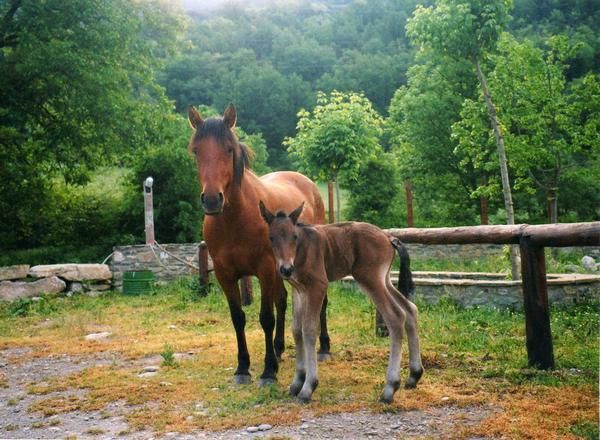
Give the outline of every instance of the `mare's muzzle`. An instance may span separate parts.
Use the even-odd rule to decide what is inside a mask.
[[[205,214],[208,215],[216,215],[221,213],[223,209],[224,200],[224,196],[222,192],[217,193],[219,194],[208,195],[204,193],[201,194],[201,204]]]
[[[292,265],[281,265],[279,268],[280,275],[285,279],[289,279],[292,275],[294,271],[295,267]]]

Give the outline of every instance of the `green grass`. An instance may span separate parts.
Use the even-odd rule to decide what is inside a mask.
[[[24,306],[0,304],[0,347],[31,346],[33,357],[52,354],[93,355],[100,349],[113,353],[120,358],[135,359],[158,354],[166,361],[175,359],[175,350],[198,353],[198,358],[179,360],[176,368],[165,368],[154,378],[134,380],[137,370],[123,367],[117,362],[103,368],[90,368],[53,382],[31,386],[32,394],[42,399],[35,404],[35,411],[69,412],[76,408],[101,410],[112,401],[124,399],[142,408],[127,417],[133,428],[149,427],[159,431],[240,427],[266,420],[285,424],[299,421],[301,407],[287,395],[286,388],[292,378],[294,349],[290,331],[291,305],[287,316],[286,353],[280,368],[279,383],[267,388],[233,386],[230,379],[236,364],[235,337],[224,295],[214,285],[206,298],[198,298],[194,281],[182,280],[156,290],[154,294],[145,296],[125,296],[114,292],[101,297],[50,298]],[[589,439],[597,425],[599,304],[553,310],[551,315],[556,363],[554,371],[538,371],[528,367],[525,345],[524,315],[520,312],[489,309],[462,309],[446,299],[435,306],[419,303],[421,348],[426,372],[422,383],[416,391],[399,391],[394,407],[381,407],[376,402],[383,383],[387,361],[388,339],[374,336],[374,306],[352,285],[336,283],[330,286],[329,322],[334,360],[319,367],[320,384],[308,409],[315,414],[357,410],[366,407],[379,411],[425,409],[445,404],[462,406],[493,405],[502,409],[500,414],[466,430],[464,436],[499,435],[510,426],[511,438],[551,438],[567,433]],[[248,342],[255,381],[261,372],[264,342],[258,319],[259,291],[255,284],[255,302],[246,309]],[[86,400],[58,401],[48,395],[52,390],[87,389],[90,397]],[[86,333],[99,327],[108,327],[115,337],[99,345],[81,343]],[[193,410],[200,398],[207,416],[196,416]],[[165,388],[159,385],[163,380],[173,385]],[[544,418],[544,424],[534,423],[537,418]]]

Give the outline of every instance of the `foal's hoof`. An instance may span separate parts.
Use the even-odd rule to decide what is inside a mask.
[[[251,375],[237,374],[233,376],[233,382],[238,385],[246,385],[251,383]]]
[[[317,354],[317,358],[319,362],[326,362],[331,360],[332,358],[332,356],[330,352],[318,352]]]
[[[259,382],[259,386],[262,387],[264,387],[272,385],[277,383],[277,382],[276,378],[260,378]]]
[[[387,397],[383,395],[382,395],[379,400],[380,403],[385,404],[391,404],[393,401],[393,394],[391,397]]]
[[[311,397],[303,397],[299,395],[297,397],[298,402],[303,404],[307,404],[310,403],[311,399]]]

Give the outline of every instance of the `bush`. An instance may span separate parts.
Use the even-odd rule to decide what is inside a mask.
[[[392,156],[385,154],[366,163],[360,168],[358,178],[351,184],[347,211],[344,216],[351,220],[363,221],[375,224],[382,228],[399,227],[405,216],[405,203],[402,202],[403,196],[397,170]]]

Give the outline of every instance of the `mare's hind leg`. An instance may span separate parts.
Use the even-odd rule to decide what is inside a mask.
[[[261,305],[259,317],[265,336],[265,366],[260,378],[260,384],[265,385],[276,382],[276,374],[278,370],[278,363],[274,347],[273,332],[275,328],[275,319],[273,307],[275,299],[280,296],[278,277],[275,272],[274,265],[270,265],[264,269],[258,277],[260,282],[261,290]]]
[[[407,334],[409,353],[409,376],[405,384],[405,388],[415,388],[421,377],[424,371],[421,358],[418,330],[418,308],[400,292],[396,289],[388,278],[386,284],[388,290],[392,295],[397,305],[405,311],[406,317],[405,327]]]
[[[328,334],[327,321],[327,314],[326,312],[328,301],[327,293],[325,295],[320,313],[320,334],[319,338],[320,348],[318,352],[318,361],[322,362],[327,361],[331,359],[330,346],[330,338]]]
[[[379,270],[380,273],[358,274],[353,275],[363,290],[373,301],[377,309],[381,314],[389,330],[390,346],[390,351],[387,371],[386,372],[386,383],[380,400],[385,403],[392,403],[395,392],[400,388],[400,371],[402,340],[404,331],[405,313],[395,303],[387,289],[385,279],[387,276],[387,270]]]
[[[241,305],[241,298],[237,279],[228,277],[216,269],[215,274],[220,284],[223,289],[227,299],[230,311],[231,318],[235,329],[238,349],[238,365],[234,375],[234,382],[237,384],[247,384],[251,382],[251,377],[249,372],[250,360],[246,342],[245,331],[246,317]]]
[[[280,294],[275,299],[276,315],[276,322],[274,343],[275,353],[278,360],[280,361],[285,348],[285,318],[287,306],[287,291],[281,278],[277,276]]]

